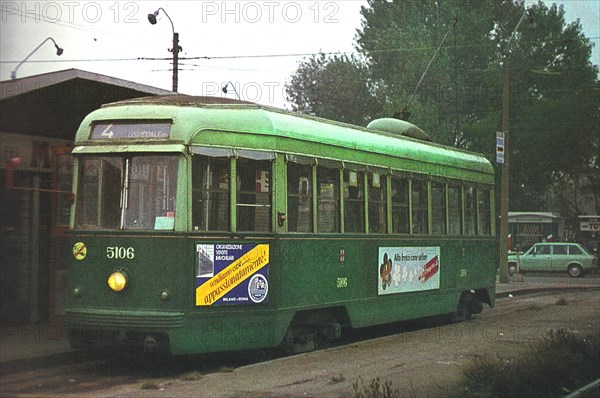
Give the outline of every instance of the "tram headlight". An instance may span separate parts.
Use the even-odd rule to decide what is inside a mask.
[[[112,273],[109,277],[107,282],[109,286],[113,291],[118,292],[122,291],[126,288],[127,284],[127,277],[125,273],[121,271],[117,271]]]

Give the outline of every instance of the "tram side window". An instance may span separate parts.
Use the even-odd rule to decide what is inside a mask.
[[[175,156],[137,156],[130,159],[127,166],[128,178],[124,216],[124,228],[129,229],[174,229],[176,197],[178,160]]]
[[[207,231],[226,231],[230,229],[230,191],[229,187],[230,175],[230,164],[228,158],[207,157],[195,155],[192,161],[192,218],[194,230]]]
[[[465,235],[476,235],[476,189],[473,187],[467,187],[465,190]]]
[[[387,233],[387,181],[386,176],[374,173],[369,173],[368,178],[369,194],[368,198],[369,206],[369,232],[374,233]]]
[[[490,204],[490,189],[478,189],[477,192],[478,220],[477,225],[479,235],[491,235]]]
[[[312,165],[303,165],[290,162],[287,167],[288,215],[288,231],[293,232],[313,232],[312,180]]]
[[[450,185],[448,188],[448,216],[449,222],[448,229],[448,233],[452,235],[462,235],[462,190],[461,186],[454,186]]]
[[[446,234],[446,185],[442,183],[432,182],[431,195],[432,193],[432,234]]]
[[[317,221],[318,219],[317,230],[320,233],[325,233],[340,232],[339,212],[340,208],[339,185],[339,170],[322,166],[317,166]]]
[[[408,179],[400,177],[392,177],[391,181],[392,191],[392,233],[409,233],[409,196]]]
[[[99,227],[111,229],[118,229],[120,225],[120,207],[123,167],[122,159],[115,157],[88,157],[80,159],[79,166],[79,182],[77,208],[76,225],[81,228],[90,227]]]
[[[345,232],[365,232],[364,211],[365,207],[363,172],[344,170],[343,175],[344,173],[344,226]]]
[[[266,161],[238,158],[237,163],[237,195],[236,199],[237,217],[237,231],[247,231],[266,232],[271,230],[271,161]]]
[[[80,158],[79,184],[75,225],[82,228],[127,229],[146,229],[150,230],[163,229],[174,229],[177,186],[178,156],[166,155],[141,155],[124,157],[110,156]]]
[[[411,196],[412,198],[412,210],[413,234],[428,234],[428,205],[427,182],[421,179],[413,179],[412,184]]]

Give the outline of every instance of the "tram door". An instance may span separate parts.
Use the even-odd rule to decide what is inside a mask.
[[[51,322],[62,325],[64,318],[64,312],[67,289],[66,271],[70,253],[66,233],[68,229],[72,204],[70,195],[62,193],[53,193],[51,203],[51,240],[49,265],[50,271],[50,296],[49,317]],[[73,147],[52,147],[52,181],[53,189],[68,192],[72,191],[73,162],[71,152]]]

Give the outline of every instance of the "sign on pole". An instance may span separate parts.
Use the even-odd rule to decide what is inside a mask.
[[[499,131],[501,132],[496,132],[496,162],[499,164],[504,164],[504,160],[505,142],[504,132]]]

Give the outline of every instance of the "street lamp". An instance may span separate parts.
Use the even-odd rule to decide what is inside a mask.
[[[179,45],[179,35],[175,32],[173,23],[167,12],[160,6],[154,13],[148,14],[148,18],[149,22],[153,25],[157,23],[157,17],[161,9],[170,21],[172,27],[173,37],[173,48],[168,51],[173,52],[173,64],[172,87],[172,91],[177,93],[178,87],[178,53],[183,50]]]
[[[509,190],[509,67],[506,58],[503,63],[502,74],[503,83],[502,94],[502,129],[504,136],[504,159],[501,168],[501,174],[500,233],[499,245],[500,255],[500,283],[508,283],[508,247],[507,243],[508,235]],[[511,34],[506,46],[508,48],[518,30],[525,19],[527,18],[529,27],[533,29],[536,25],[534,19],[526,9]]]
[[[228,92],[227,86],[231,86],[239,101],[241,98],[235,87],[231,81],[230,81],[222,87],[222,89],[223,93],[227,94]]]
[[[56,48],[56,52],[57,56],[60,56],[64,51],[61,47],[60,48],[52,37],[48,37],[43,41],[32,51],[27,56],[24,60],[20,62],[17,66],[11,73],[11,79],[16,79],[17,73],[18,68],[25,62],[29,59],[31,55],[37,51],[43,44],[49,40],[51,40]]]

